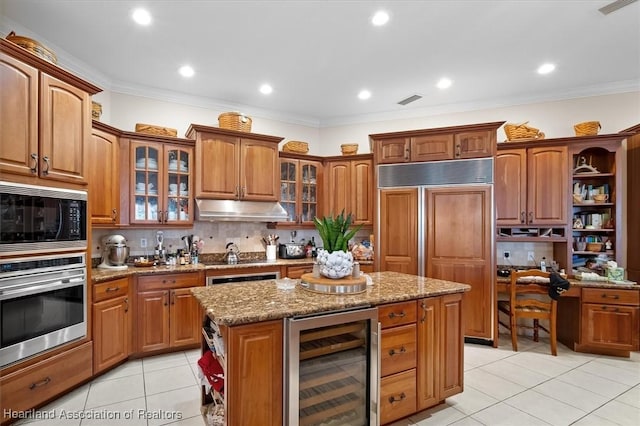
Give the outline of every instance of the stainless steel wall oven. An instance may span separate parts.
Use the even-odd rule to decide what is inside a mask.
[[[0,367],[16,362],[44,351],[86,336],[87,330],[87,275],[86,258],[84,253],[69,253],[57,255],[26,257],[0,260]]]
[[[0,181],[0,253],[6,255],[16,255],[46,253],[70,249],[83,250],[87,248],[87,192],[77,190],[54,188]]]
[[[359,309],[302,317],[295,317],[285,320],[286,343],[285,384],[285,424],[290,426],[332,424],[379,425],[379,341],[380,337],[377,308],[359,308]]]

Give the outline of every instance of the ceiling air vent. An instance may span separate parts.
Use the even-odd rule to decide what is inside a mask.
[[[599,9],[598,9],[602,14],[607,15],[632,3],[633,3],[638,0],[617,0],[613,2]]]
[[[402,100],[397,103],[401,105],[406,105],[413,102],[418,100],[422,98],[422,96],[420,95],[415,94]]]

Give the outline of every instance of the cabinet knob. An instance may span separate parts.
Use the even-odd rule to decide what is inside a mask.
[[[49,157],[48,156],[44,156],[43,159],[44,163],[45,161],[46,169],[43,170],[43,175],[48,175],[50,167],[49,161]]]
[[[38,158],[37,154],[33,153],[31,154],[31,158],[33,161],[33,165],[30,169],[33,174],[37,174]]]
[[[392,404],[395,402],[399,402],[405,399],[406,399],[406,395],[403,391],[397,398],[394,396],[390,396],[388,400]]]

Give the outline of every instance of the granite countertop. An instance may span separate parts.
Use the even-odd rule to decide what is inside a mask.
[[[309,265],[313,264],[314,260],[310,258],[304,258],[302,259],[276,259],[276,261],[267,262],[266,260],[262,261],[252,261],[251,263],[225,264],[221,263],[211,264],[206,264],[202,263],[185,265],[167,266],[140,267],[130,266],[125,270],[114,270],[94,268],[91,271],[91,279],[92,283],[97,283],[125,277],[132,275],[161,274],[171,273],[194,272],[205,270],[231,270],[243,268],[262,268],[272,266],[288,266]],[[362,264],[373,264],[373,261],[358,261]]]
[[[572,287],[595,288],[627,289],[636,290],[640,288],[636,282],[630,281],[619,282],[601,281],[582,280],[578,280],[573,278],[568,279]],[[512,278],[508,277],[501,277],[497,276],[496,283],[503,284],[510,284]]]
[[[366,292],[350,295],[335,295],[315,293],[298,286],[291,290],[278,290],[275,281],[271,280],[224,284],[206,287],[191,288],[191,292],[205,309],[208,316],[219,324],[234,325],[266,321],[299,315],[319,313],[356,307],[372,306],[421,298],[468,291],[471,287],[465,284],[392,272],[377,272],[367,274],[373,279],[373,286],[368,286]]]

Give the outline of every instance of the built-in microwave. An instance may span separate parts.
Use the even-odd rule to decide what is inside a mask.
[[[84,251],[87,247],[87,191],[48,187],[0,181],[0,254],[7,255],[19,255],[45,253],[71,249]]]

